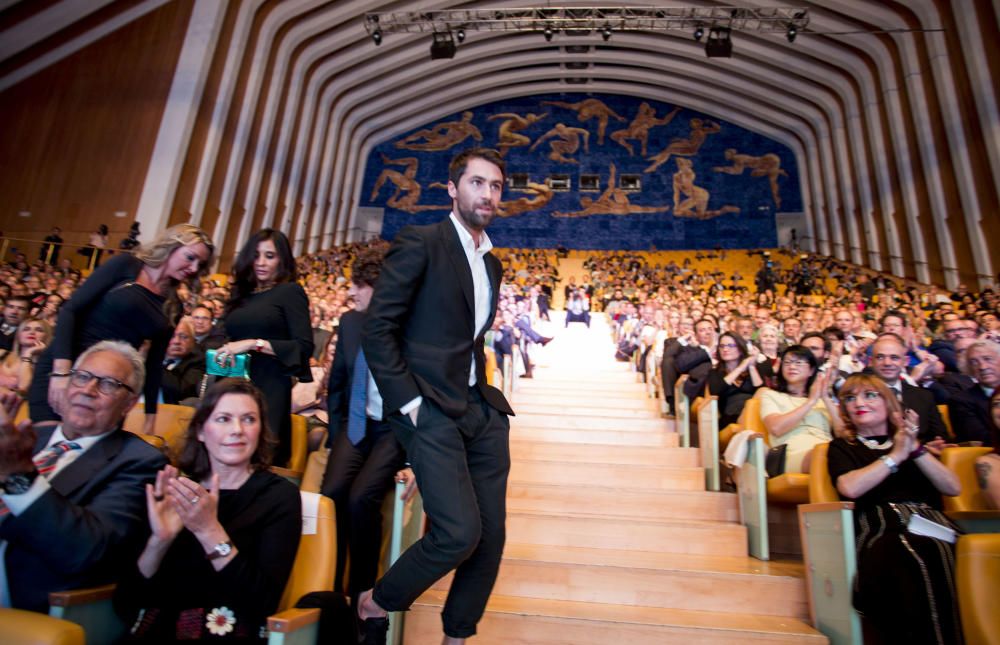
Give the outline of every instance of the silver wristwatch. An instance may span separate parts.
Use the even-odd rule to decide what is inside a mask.
[[[888,468],[891,474],[898,472],[898,465],[895,460],[891,457],[887,455],[884,455],[879,458]]]
[[[206,559],[211,561],[217,559],[226,557],[232,553],[233,545],[231,541],[226,541],[216,544],[206,555]]]

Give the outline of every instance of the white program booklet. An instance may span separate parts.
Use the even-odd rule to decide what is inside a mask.
[[[909,532],[919,535],[930,537],[954,544],[957,539],[957,534],[953,529],[915,514],[910,517],[907,528]]]

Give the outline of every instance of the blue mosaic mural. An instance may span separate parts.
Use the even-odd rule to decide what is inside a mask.
[[[504,247],[645,250],[776,247],[775,212],[801,212],[802,204],[797,165],[791,149],[759,134],[680,106],[623,95],[557,94],[508,99],[449,116],[378,146],[367,161],[361,205],[385,208],[382,236],[390,240],[402,226],[440,221],[452,208],[446,189],[448,160],[460,150],[475,145],[495,147],[506,156],[509,177],[518,184],[505,188],[501,212],[488,231],[495,244]]]

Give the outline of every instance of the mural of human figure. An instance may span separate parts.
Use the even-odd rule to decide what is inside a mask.
[[[788,177],[788,173],[780,167],[781,162],[779,156],[773,153],[768,153],[760,156],[756,156],[740,153],[735,149],[730,148],[725,151],[725,158],[731,162],[731,166],[717,166],[712,169],[716,172],[720,172],[732,175],[741,175],[746,168],[751,168],[751,177],[768,177],[773,199],[777,208],[781,209],[781,200],[778,180],[779,176]]]
[[[555,192],[546,184],[541,184],[533,182],[528,182],[527,187],[521,190],[530,194],[532,197],[521,197],[515,200],[502,201],[499,206],[497,214],[501,217],[511,217],[542,208],[550,202]]]
[[[668,125],[682,108],[676,108],[661,119],[656,118],[655,109],[646,102],[641,102],[636,115],[628,127],[612,132],[610,138],[627,150],[630,156],[634,155],[633,146],[627,141],[638,140],[641,144],[641,156],[645,157],[647,153],[647,148],[649,131],[654,127]]]
[[[489,121],[500,119],[505,119],[499,126],[497,147],[501,156],[505,156],[510,148],[525,146],[531,144],[531,139],[519,132],[545,118],[547,113],[536,114],[531,112],[523,116],[513,113],[500,113],[488,117]]]
[[[482,141],[482,135],[478,128],[471,123],[474,113],[466,110],[459,121],[443,122],[435,125],[430,128],[422,129],[396,142],[395,147],[402,149],[421,151],[445,151],[471,137],[477,141]]]
[[[385,204],[390,207],[410,213],[445,208],[448,206],[424,205],[418,205],[422,190],[420,185],[415,178],[419,165],[419,159],[412,157],[392,159],[383,154],[381,156],[383,165],[400,165],[405,168],[402,172],[389,168],[384,168],[376,180],[369,201],[374,202],[385,183],[389,181],[395,186],[395,190]]]
[[[616,181],[616,164],[611,163],[609,169],[609,178],[606,190],[595,200],[587,196],[579,198],[583,210],[572,212],[556,212],[552,214],[557,217],[582,217],[594,215],[627,215],[639,213],[645,213],[664,212],[669,210],[669,206],[639,206],[631,204],[627,192],[618,187]]]
[[[701,187],[695,185],[696,174],[693,169],[693,165],[690,159],[679,157],[675,159],[678,169],[673,176],[673,189],[674,215],[678,217],[690,217],[700,219],[707,219],[728,213],[738,213],[740,209],[734,206],[728,205],[716,210],[709,211],[707,208],[710,197],[710,192]],[[681,200],[682,195],[686,198]]]
[[[589,131],[584,129],[571,127],[559,123],[550,130],[536,140],[529,149],[532,153],[540,144],[551,138],[558,137],[558,139],[550,142],[550,150],[549,159],[556,162],[578,164],[577,160],[568,156],[576,153],[580,146],[580,137],[583,137],[584,152],[589,154]]]
[[[577,113],[579,122],[583,123],[593,118],[598,118],[598,145],[603,145],[609,118],[613,118],[623,123],[625,118],[617,114],[614,110],[598,99],[589,98],[576,103],[572,103],[557,101],[542,101],[542,105],[550,105],[574,111]]]
[[[669,160],[672,155],[687,156],[695,156],[709,135],[715,134],[721,131],[721,125],[712,121],[704,121],[699,118],[692,118],[690,122],[691,131],[687,139],[676,138],[662,151],[648,160],[655,162],[645,169],[644,173],[651,173]]]

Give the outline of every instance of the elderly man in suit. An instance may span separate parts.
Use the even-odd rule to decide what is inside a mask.
[[[361,349],[362,326],[383,261],[383,250],[375,248],[361,250],[352,265],[350,294],[356,306],[341,317],[333,363],[329,372],[327,407],[329,418],[329,440],[330,452],[321,492],[335,501],[337,519],[337,553],[335,585],[341,589],[349,549],[350,565],[347,588],[349,596],[355,601],[360,593],[372,587],[376,578],[382,538],[382,502],[393,486],[394,478],[412,481],[412,472],[405,468],[405,453],[383,415],[383,401]]]
[[[388,253],[368,311],[362,345],[383,400],[383,410],[410,459],[431,525],[430,532],[404,553],[371,590],[362,594],[358,608],[369,642],[384,642],[385,612],[407,609],[423,591],[452,569],[455,573],[443,611],[444,643],[461,643],[474,634],[495,581],[505,541],[505,495],[510,464],[508,416],[514,413],[500,391],[486,384],[484,338],[495,316],[502,270],[500,261],[489,252],[493,245],[484,230],[497,214],[505,175],[505,162],[495,150],[476,148],[460,152],[450,163],[448,191],[453,201],[451,216],[436,224],[401,229]]]
[[[27,420],[14,427],[11,412],[18,401],[6,401],[0,422],[0,546],[3,556],[0,572],[0,598],[6,606],[47,612],[48,592],[109,583],[127,566],[133,563],[142,549],[148,530],[144,483],[153,482],[156,472],[167,463],[162,454],[137,436],[120,429],[121,421],[137,401],[145,377],[143,360],[132,347],[120,342],[102,341],[81,354],[69,374],[61,425],[36,434]]]

